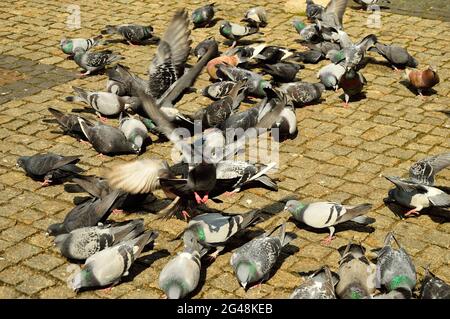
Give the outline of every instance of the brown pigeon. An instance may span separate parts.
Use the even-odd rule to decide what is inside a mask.
[[[436,69],[429,65],[428,68],[422,71],[418,70],[414,70],[406,69],[405,72],[405,77],[414,88],[416,88],[420,96],[423,96],[422,92],[427,90],[438,84],[440,80]]]

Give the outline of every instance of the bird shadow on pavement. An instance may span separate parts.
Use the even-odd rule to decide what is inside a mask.
[[[214,19],[209,22],[206,26],[200,27],[193,27],[192,30],[203,29],[207,29],[212,28],[216,26],[218,22],[223,21],[224,21],[224,19],[219,17],[215,17]]]
[[[402,84],[405,87],[412,93],[416,96],[418,95],[418,93],[417,89],[410,84],[407,80],[402,80],[398,83]],[[430,89],[422,90],[422,95],[425,96],[431,96],[437,94],[437,91],[432,88],[428,88]]]
[[[357,102],[363,100],[367,98],[367,96],[365,92],[361,92],[361,93],[354,95],[350,96],[349,103],[353,102]],[[342,94],[338,97],[342,100],[345,101],[345,94]]]
[[[351,221],[347,221],[333,226],[335,227],[335,234],[344,231],[351,230],[364,233],[371,233],[375,231],[374,226],[364,225]],[[295,218],[291,217],[287,220],[295,224],[298,228],[318,234],[322,233],[325,234],[329,234],[329,231],[327,227],[321,228],[314,228],[294,219]]]
[[[145,256],[141,256],[137,259],[136,259],[134,263],[130,268],[128,276],[124,277],[121,281],[121,283],[131,282],[137,276],[152,265],[156,261],[163,258],[170,256],[170,252],[165,249],[162,249]],[[143,251],[144,253],[146,250],[146,246]],[[151,246],[152,245],[146,245]]]
[[[450,211],[442,208],[432,207],[434,208],[426,208],[421,211],[421,215],[427,215],[435,222],[439,224],[450,222]],[[385,206],[394,213],[394,215],[398,217],[403,220],[409,218],[403,215],[411,208],[406,208],[394,202],[389,202],[384,198]],[[408,217],[413,219],[414,217]]]

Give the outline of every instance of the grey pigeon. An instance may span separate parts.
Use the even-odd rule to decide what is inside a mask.
[[[321,68],[317,74],[317,78],[319,78],[322,84],[328,89],[338,90],[340,78],[344,75],[345,71],[345,69],[341,64],[337,64],[331,63]]]
[[[281,63],[263,65],[263,69],[266,73],[270,74],[275,82],[281,82],[285,83],[294,81],[297,74],[300,69],[305,67],[299,64],[293,63],[279,62]]]
[[[153,33],[153,27],[150,25],[146,26],[134,24],[122,24],[120,25],[106,25],[104,29],[100,32],[103,34],[119,34],[130,44],[144,44],[154,37],[152,33]]]
[[[289,211],[293,216],[297,220],[304,223],[309,226],[315,228],[329,228],[330,233],[324,241],[325,244],[329,244],[334,237],[333,236],[335,230],[334,226],[341,223],[352,220],[353,221],[362,224],[367,224],[375,222],[374,218],[364,217],[360,217],[368,212],[372,208],[372,204],[363,204],[355,206],[343,205],[333,202],[318,202],[307,204],[305,204],[295,200],[289,200],[286,204],[285,209]]]
[[[202,91],[202,95],[206,96],[212,99],[217,100],[226,97],[230,92],[236,84],[235,82],[231,81],[220,81],[211,84],[205,87]]]
[[[114,190],[106,196],[102,198],[95,198],[89,199],[75,207],[66,215],[63,222],[50,225],[47,230],[47,234],[54,236],[61,234],[68,233],[75,229],[92,226],[96,226],[100,222],[104,221],[108,217],[112,210],[113,205],[121,194],[121,190]]]
[[[145,246],[153,242],[158,235],[156,231],[148,231],[137,237],[120,243],[114,246],[102,250],[89,257],[86,261],[83,268],[73,277],[70,283],[71,288],[77,291],[82,288],[93,287],[100,287],[117,284],[123,276],[127,276],[132,265],[140,255]]]
[[[340,51],[341,47],[338,43],[326,41],[322,41],[322,42],[312,44],[308,43],[304,45],[312,50],[321,52],[323,56],[325,56],[332,50]],[[342,56],[341,60],[345,58],[343,57]]]
[[[250,95],[258,97],[263,97],[267,95],[264,89],[271,88],[271,84],[267,81],[263,79],[261,75],[248,70],[223,64],[217,64],[218,76],[222,79],[228,79],[236,82],[244,80],[247,80],[248,90]]]
[[[294,21],[293,19],[293,25],[298,34],[299,34],[304,41],[311,42],[311,43],[320,41],[321,37],[320,33],[316,24],[305,25],[305,23],[299,19],[295,19]]]
[[[339,277],[339,281],[336,286],[336,294],[342,299],[361,299],[370,297],[375,292],[376,286],[375,277],[376,279],[376,265],[369,261],[365,254],[365,249],[363,246],[349,242],[347,246],[341,247],[339,251],[341,255],[339,263],[339,269],[338,273]]]
[[[137,90],[148,90],[149,85],[148,81],[141,78],[134,74],[126,67],[120,64],[118,64],[113,67],[107,68],[106,72],[108,76],[107,89],[108,92],[114,93],[120,96],[129,96],[138,97]]]
[[[80,161],[80,156],[64,156],[50,152],[43,154],[36,154],[32,156],[22,156],[17,159],[17,166],[22,168],[28,176],[35,180],[42,180],[42,186],[47,186],[51,183],[58,183],[63,182],[71,177],[76,176],[84,170],[75,165]]]
[[[143,219],[137,219],[119,223],[115,223],[104,225],[84,227],[73,230],[69,233],[59,235],[55,237],[55,244],[61,252],[62,255],[70,259],[85,260],[97,252],[106,248],[114,246],[121,242],[135,238],[144,232],[144,226]]]
[[[189,20],[187,11],[183,9],[176,12],[160,41],[153,59],[148,69],[149,79],[149,93],[156,99],[160,98],[169,88],[173,84],[184,74],[185,65],[190,52],[192,40],[190,39]]]
[[[295,111],[293,107],[288,105],[284,108],[280,114],[279,118],[276,122],[273,127],[277,127],[279,130],[279,134],[281,139],[286,138],[292,138],[296,136],[298,132],[297,125],[297,117]]]
[[[259,60],[259,62],[266,64],[275,64],[283,61],[293,56],[294,54],[294,50],[287,48],[279,46],[275,46],[271,45],[267,46],[266,44],[263,44],[256,46],[253,55],[255,59]]]
[[[193,116],[195,120],[201,121],[203,130],[211,127],[215,127],[221,124],[228,119],[230,115],[236,111],[239,107],[246,95],[247,88],[245,80],[237,82],[229,94],[225,97],[216,101],[209,105],[205,108],[198,111]]]
[[[450,285],[446,283],[431,272],[427,266],[424,279],[422,280],[420,294],[420,299],[450,299]]]
[[[322,13],[323,13],[325,9],[323,6],[316,4],[315,4],[313,0],[306,0],[306,5],[307,3],[306,10],[306,15],[308,19],[313,20],[320,17]]]
[[[132,109],[137,109],[140,103],[139,99],[135,97],[123,96],[119,96],[113,93],[105,92],[94,92],[77,87],[72,87],[75,93],[75,96],[70,96],[66,97],[66,101],[79,101],[84,103],[92,107],[96,112],[98,116],[104,115],[109,116],[116,115],[120,114],[123,110],[131,108]]]
[[[272,270],[277,261],[283,247],[289,243],[293,238],[285,233],[285,224],[282,224],[271,231],[267,232],[236,249],[231,256],[230,263],[239,282],[245,290],[248,285],[258,282],[261,283],[269,279]],[[273,235],[277,230],[279,230],[278,235]]]
[[[203,27],[209,25],[212,21],[216,12],[215,3],[211,3],[211,4],[206,5],[196,9],[192,12],[191,18],[195,28]]]
[[[53,116],[63,131],[64,134],[67,134],[78,139],[85,139],[84,133],[82,131],[78,121],[79,115],[71,114],[66,114],[56,109],[49,107],[48,110]],[[84,118],[83,118],[86,122],[90,122]]]
[[[326,7],[322,10],[319,6],[315,11],[316,12],[312,17],[312,19],[318,20],[322,23],[324,27],[329,27],[340,30],[344,27],[342,23],[344,14],[349,0],[330,0]],[[312,0],[307,0],[307,4],[309,4]],[[307,9],[308,12],[308,6]]]
[[[409,67],[414,68],[418,66],[418,61],[412,56],[408,52],[405,48],[399,46],[393,45],[386,45],[379,42],[374,44],[375,45],[368,50],[371,51],[376,52],[385,58],[392,65],[394,69],[400,68],[404,68]]]
[[[267,14],[266,10],[262,7],[253,7],[246,11],[245,18],[240,21],[245,22],[250,26],[255,27],[262,27],[260,28],[266,27],[268,23]]]
[[[258,27],[244,26],[238,24],[232,23],[228,21],[224,21],[220,26],[219,30],[221,35],[225,37],[225,38],[233,41],[232,47],[234,47],[241,38],[258,33],[261,33]]]
[[[183,251],[179,253],[164,266],[159,276],[159,286],[165,293],[169,299],[178,299],[183,298],[194,290],[199,284],[201,263],[200,259],[205,252],[204,250],[202,253],[200,246],[195,241],[189,244]]]
[[[68,55],[73,55],[75,50],[78,48],[83,49],[81,50],[87,51],[98,44],[99,44],[99,40],[104,36],[100,35],[95,37],[86,39],[82,38],[77,38],[71,39],[63,38],[60,42],[60,47],[63,52]]]
[[[351,40],[349,36],[343,31],[339,30],[338,32],[340,45],[343,49],[345,60],[344,66],[347,70],[351,68],[356,69],[359,67],[364,57],[367,50],[371,47],[376,44],[378,40],[376,36],[373,34],[368,35],[355,44]],[[339,60],[333,63],[339,63]]]
[[[81,48],[76,48],[74,51],[74,61],[82,68],[87,71],[80,75],[85,76],[94,72],[104,69],[108,65],[114,62],[124,59],[124,57],[116,54],[109,50],[105,50],[96,52],[86,51]]]
[[[300,285],[296,288],[294,290],[290,296],[290,299],[336,299],[335,286],[338,280],[338,276],[331,273],[329,267],[325,266],[316,271],[311,275]]]
[[[147,126],[138,119],[133,117],[127,116],[122,116],[122,112],[119,121],[119,128],[125,136],[129,142],[133,144],[139,149],[138,153],[140,153],[142,149],[143,143],[149,138],[148,133]]]
[[[314,49],[310,49],[310,50],[302,52],[297,52],[290,58],[294,61],[306,63],[311,64],[315,64],[319,62],[324,56],[324,55],[320,50]]]
[[[409,179],[404,179],[393,176],[384,176],[397,187],[389,191],[388,196],[389,200],[397,203],[403,206],[413,208],[404,215],[418,214],[423,208],[434,207],[450,207],[450,195],[444,190],[434,186],[434,179],[436,173],[450,165],[450,153],[441,154],[426,158],[419,161],[412,165],[409,171]]]
[[[377,271],[376,275],[377,283],[377,289],[382,287],[389,292],[400,289],[410,290],[410,296],[416,284],[416,270],[411,258],[405,250],[400,245],[392,232],[389,232],[385,238],[384,245],[377,253]],[[391,246],[394,240],[397,244],[399,249],[395,249]]]
[[[286,94],[288,101],[292,101],[295,105],[302,105],[309,104],[316,101],[320,99],[323,91],[325,90],[325,86],[321,83],[311,83],[299,81],[300,82],[296,82],[288,83],[284,84],[279,87],[280,91]]]
[[[351,68],[350,69],[346,69],[345,73],[341,76],[338,83],[338,87],[343,89],[344,93],[344,107],[348,107],[349,103],[351,97],[359,95],[363,90],[365,84],[367,84],[367,80],[365,78],[362,73],[358,72],[355,69]]]
[[[95,150],[101,154],[108,155],[106,154],[112,155],[117,154],[132,153],[139,154],[140,148],[128,140],[120,129],[97,122],[96,124],[89,123],[80,118],[79,121],[82,130],[88,140],[92,145]]]
[[[194,217],[190,220],[188,225],[183,234],[183,238],[186,248],[194,239],[203,247],[216,249],[214,253],[210,255],[212,258],[216,258],[225,247],[227,241],[238,232],[248,227],[256,222],[260,217],[257,210],[245,214],[228,216],[217,213],[205,213]]]
[[[195,56],[199,59],[205,55],[210,47],[212,46],[210,45],[217,45],[217,41],[212,37],[211,37],[202,41],[195,47],[193,52]]]

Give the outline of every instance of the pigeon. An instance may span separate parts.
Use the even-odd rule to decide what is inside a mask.
[[[361,94],[365,84],[367,84],[367,80],[365,78],[362,73],[356,71],[352,68],[346,69],[345,73],[340,77],[338,84],[338,88],[342,88],[344,92],[344,107],[348,107],[349,103],[350,97],[355,96]]]
[[[233,66],[233,67],[237,66],[242,62],[239,57],[238,55],[226,56],[220,56],[212,59],[208,62],[206,67],[207,69],[208,74],[212,80],[216,80],[219,78],[217,74],[217,66],[220,64],[225,64],[229,66]]]
[[[272,127],[273,128],[278,128],[279,138],[280,140],[284,140],[286,138],[294,138],[298,135],[297,123],[297,119],[295,111],[293,107],[288,104],[281,112],[279,117]]]
[[[230,259],[230,263],[241,286],[246,289],[248,285],[258,282],[261,283],[269,279],[271,271],[276,263],[283,247],[289,243],[293,238],[285,233],[285,224],[277,226],[274,230],[265,233],[248,242],[234,251]],[[276,237],[274,233],[279,229],[279,233]]]
[[[125,136],[129,142],[135,145],[138,149],[138,153],[140,153],[144,142],[149,138],[148,133],[147,127],[140,120],[133,117],[128,116],[122,117],[122,112],[119,121],[119,128]]]
[[[234,215],[228,216],[217,213],[205,213],[194,217],[190,220],[188,225],[183,234],[183,239],[186,247],[194,240],[198,242],[202,247],[216,249],[214,253],[210,255],[212,258],[216,258],[225,247],[227,241],[238,232],[254,224],[261,217],[257,210],[241,215]]]
[[[350,241],[346,247],[342,247],[339,251],[341,255],[339,263],[339,269],[338,273],[339,277],[339,281],[336,286],[336,294],[342,299],[362,299],[370,297],[376,291],[376,284],[375,280],[376,276],[376,265],[369,261],[365,255],[365,248],[359,244],[354,244]]]
[[[274,81],[277,82],[287,83],[295,80],[296,75],[300,69],[304,68],[304,66],[294,63],[290,63],[282,62],[280,63],[264,65],[263,68],[264,71],[272,76]]]
[[[228,79],[236,82],[244,80],[247,80],[248,91],[250,95],[258,97],[262,97],[266,96],[266,91],[264,90],[272,87],[269,81],[264,80],[261,75],[248,70],[236,67],[226,65],[222,64],[217,65],[218,72],[218,76],[223,80]]]
[[[314,64],[318,63],[322,58],[323,60],[324,55],[320,50],[312,49],[310,49],[310,50],[302,52],[298,52],[292,55],[293,56],[289,59],[299,62],[301,62],[309,64]]]
[[[217,45],[217,41],[212,37],[210,37],[200,42],[194,49],[193,54],[199,59],[203,57],[207,52],[211,45]]]
[[[336,299],[335,289],[334,287],[338,279],[334,277],[330,270],[326,265],[315,272],[309,277],[299,286],[296,288],[290,296],[290,299]]]
[[[343,29],[342,23],[344,14],[349,0],[330,0],[326,7],[316,6],[309,0],[307,0],[307,16],[312,18],[312,20],[319,20],[324,27],[330,27],[339,30]],[[308,14],[308,5],[310,5],[310,14]]]
[[[348,70],[351,68],[356,69],[359,67],[364,57],[367,50],[375,45],[378,41],[377,37],[373,34],[368,35],[358,42],[359,43],[354,44],[348,35],[348,34],[343,31],[339,30],[338,32],[339,40],[343,53],[344,61],[345,59],[344,67]],[[338,63],[341,62],[338,58],[334,63]]]
[[[320,33],[316,24],[305,25],[303,21],[296,19],[294,20],[293,21],[293,25],[298,34],[300,35],[303,40],[312,43],[318,42],[322,40]]]
[[[396,71],[399,68],[405,69],[403,68],[409,67],[414,68],[418,66],[418,61],[412,56],[408,52],[405,48],[399,46],[391,45],[387,45],[377,42],[370,48],[367,50],[375,52],[379,54],[385,58],[393,67]]]
[[[206,5],[196,9],[192,12],[191,18],[194,25],[194,29],[197,28],[203,27],[209,25],[212,21],[217,10],[215,7],[215,3],[211,3],[211,4]]]
[[[183,298],[193,291],[198,285],[200,277],[201,260],[202,254],[201,249],[198,243],[194,242],[178,254],[166,264],[160,273],[159,278],[159,286],[165,293],[169,299],[179,299]]]
[[[261,51],[257,54],[253,53],[254,58],[258,59],[261,62],[265,64],[275,64],[285,60],[288,58],[292,57],[294,54],[294,50],[278,46],[273,46],[261,45],[256,48]]]
[[[306,10],[306,15],[309,20],[313,20],[321,16],[321,15],[324,11],[326,9],[322,6],[314,3],[313,0],[306,0],[306,5],[307,3]]]
[[[305,204],[295,200],[290,200],[286,203],[285,210],[289,211],[293,216],[297,220],[304,223],[309,226],[315,228],[329,228],[330,234],[324,239],[323,243],[328,245],[332,241],[335,230],[334,226],[341,223],[351,220],[358,223],[367,225],[374,222],[376,220],[365,216],[359,217],[366,214],[372,207],[372,205],[366,203],[355,206],[343,205],[333,202],[318,202],[307,204]]]
[[[416,89],[420,96],[423,96],[423,92],[428,90],[440,82],[439,76],[437,73],[437,69],[429,65],[428,68],[422,71],[418,70],[405,69],[405,73],[404,78]]]
[[[60,251],[62,255],[68,258],[78,260],[84,260],[96,253],[106,248],[111,247],[125,241],[135,238],[144,232],[144,226],[143,219],[137,219],[119,223],[79,228],[73,230],[69,233],[61,234],[57,235],[54,240],[56,246]]]
[[[20,156],[17,160],[17,166],[22,168],[27,173],[25,174],[35,180],[42,180],[42,186],[49,186],[47,185],[63,182],[83,172],[84,170],[76,165],[80,160],[80,156],[64,156],[50,152],[43,154],[36,154],[32,156]]]
[[[83,268],[75,274],[70,283],[71,288],[76,291],[82,288],[93,287],[100,287],[117,284],[121,278],[128,275],[130,267],[140,255],[145,246],[153,242],[157,238],[158,233],[154,231],[147,231],[136,238],[124,241],[116,245],[102,250],[89,257],[86,261]]]
[[[82,68],[87,71],[80,75],[85,76],[97,71],[104,69],[107,65],[125,58],[116,54],[109,50],[105,50],[96,52],[86,51],[81,48],[76,48],[74,51],[74,61]]]
[[[224,21],[220,26],[219,30],[221,35],[227,39],[232,40],[233,42],[232,47],[234,47],[241,38],[258,33],[262,34],[257,27],[245,26],[229,22],[230,21]]]
[[[246,22],[249,26],[253,27],[262,28],[266,27],[268,23],[266,10],[262,7],[253,7],[246,11],[245,18],[240,21],[242,22]]]
[[[202,127],[203,130],[211,127],[215,127],[221,124],[228,119],[230,115],[238,109],[240,104],[244,99],[247,88],[245,79],[235,84],[233,88],[227,96],[219,100],[215,101],[211,104],[205,108],[200,110],[194,114],[193,118],[198,121],[201,121]]]
[[[322,56],[326,56],[331,50],[340,51],[341,49],[340,45],[338,43],[326,41],[322,41],[322,42],[312,44],[308,43],[305,44],[305,46],[311,49],[311,50],[321,52]],[[340,60],[344,60],[344,57],[341,57]]]
[[[106,196],[102,198],[92,198],[80,204],[72,209],[65,217],[63,222],[50,225],[47,230],[47,234],[54,236],[61,234],[68,233],[76,229],[84,227],[95,226],[99,223],[107,219],[112,210],[111,209],[115,202],[121,194],[121,190],[114,190]]]
[[[388,293],[394,290],[403,289],[409,291],[411,296],[416,283],[416,270],[411,258],[405,250],[400,245],[392,232],[389,232],[385,238],[384,245],[377,253],[377,270],[376,272],[377,288],[383,287]],[[399,249],[393,249],[392,244],[393,239],[397,244]]]
[[[148,88],[150,95],[157,99],[161,97],[169,88],[173,84],[184,74],[184,70],[187,59],[191,50],[190,46],[192,42],[190,38],[189,21],[187,10],[182,9],[177,11],[162,37],[158,46],[154,57],[148,69],[149,79],[149,86]]]
[[[389,0],[352,0],[356,3],[362,6],[362,8],[367,9],[365,8],[370,8],[375,5],[381,7],[379,6],[383,6],[387,4],[389,4],[392,2]]]
[[[97,122],[96,124],[89,123],[80,118],[79,119],[79,123],[82,130],[88,140],[96,151],[104,155],[109,155],[129,153],[139,154],[141,149],[138,146],[127,140],[127,138],[120,129]]]
[[[63,52],[64,53],[68,55],[73,55],[75,50],[79,48],[85,51],[89,50],[93,47],[99,44],[99,40],[103,38],[103,37],[104,36],[100,35],[95,37],[87,39],[79,38],[71,39],[63,38],[60,42],[60,47]]]
[[[319,78],[321,82],[325,87],[327,89],[332,89],[336,91],[338,91],[340,78],[344,75],[345,71],[345,68],[340,64],[335,64],[331,63],[321,68],[317,74],[317,78]]]
[[[120,64],[118,64],[113,67],[107,68],[106,72],[108,76],[107,89],[108,92],[114,93],[120,96],[129,96],[138,97],[137,90],[147,90],[149,85],[148,81],[145,80],[130,72],[128,68]]]
[[[420,299],[450,299],[450,285],[446,283],[441,279],[436,276],[430,271],[428,266],[426,269],[425,276],[421,284]]]
[[[283,84],[279,88],[280,91],[286,94],[288,101],[292,101],[295,105],[302,105],[309,104],[316,101],[320,99],[323,91],[325,90],[325,86],[321,83],[311,83],[299,81],[300,82],[295,82]]]
[[[388,196],[389,201],[395,202],[403,206],[413,208],[404,215],[408,216],[412,214],[418,215],[423,208],[433,207],[450,207],[450,194],[446,193],[444,190],[434,186],[435,174],[450,165],[450,153],[444,153],[423,159],[413,164],[409,171],[409,179],[404,179],[393,176],[383,176],[397,187],[389,191]]]
[[[119,34],[130,44],[144,44],[154,37],[153,32],[153,27],[150,25],[146,26],[134,24],[122,24],[120,25],[106,25],[104,29],[100,33],[104,35],[109,34],[109,35],[114,34]]]
[[[66,101],[77,101],[82,102],[92,107],[95,111],[98,116],[102,118],[101,115],[111,116],[120,114],[123,110],[128,109],[136,109],[139,107],[140,101],[137,97],[119,96],[113,93],[105,92],[94,92],[77,87],[72,87],[75,92],[75,96],[70,96],[66,97]]]
[[[82,118],[78,115],[72,114],[66,114],[56,109],[49,107],[48,110],[53,116],[62,129],[64,134],[66,134],[76,138],[79,140],[82,139],[86,139],[82,131],[77,118]],[[89,123],[89,121],[84,118],[82,119]]]
[[[202,89],[201,94],[202,92],[202,95],[210,98],[216,100],[226,97],[234,87],[235,87],[236,83],[232,81],[220,81],[211,84]]]

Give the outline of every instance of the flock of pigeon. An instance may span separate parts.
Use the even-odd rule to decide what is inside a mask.
[[[84,266],[72,278],[70,284],[74,290],[115,285],[125,276],[143,250],[159,236],[157,232],[145,229],[143,219],[130,220],[120,223],[107,220],[112,212],[151,203],[155,200],[154,191],[162,190],[171,203],[160,214],[164,219],[175,215],[189,220],[186,229],[178,237],[184,241],[184,250],[169,261],[160,273],[159,286],[169,298],[183,298],[195,290],[199,282],[203,256],[209,252],[213,260],[223,251],[232,236],[264,219],[266,214],[258,210],[238,215],[229,215],[218,212],[205,212],[190,216],[209,200],[220,202],[219,196],[243,191],[253,187],[263,187],[277,192],[277,182],[267,175],[274,163],[264,165],[230,159],[241,148],[243,138],[224,139],[226,132],[232,129],[254,130],[257,136],[275,127],[280,130],[280,138],[294,138],[297,132],[295,107],[307,105],[319,100],[324,89],[344,89],[345,103],[361,92],[366,82],[360,71],[366,51],[376,51],[395,68],[417,67],[418,63],[403,47],[380,43],[373,33],[354,43],[344,30],[342,20],[348,0],[331,0],[325,8],[308,0],[306,13],[311,25],[296,19],[293,24],[308,50],[300,53],[288,48],[258,43],[238,46],[242,38],[257,33],[269,24],[266,12],[261,6],[247,10],[243,21],[246,25],[226,21],[220,24],[220,35],[233,42],[225,54],[219,55],[218,44],[214,38],[205,39],[192,51],[199,61],[188,69],[186,62],[191,51],[190,20],[186,10],[177,11],[161,38],[155,37],[152,27],[132,24],[106,26],[101,35],[90,39],[62,39],[60,48],[86,71],[83,76],[105,69],[108,76],[105,92],[93,92],[77,87],[67,100],[84,103],[93,108],[102,121],[93,122],[77,114],[67,114],[53,108],[48,108],[64,133],[91,144],[100,154],[141,154],[149,144],[149,132],[174,143],[182,155],[182,161],[171,166],[163,159],[140,159],[116,166],[103,177],[83,175],[83,169],[77,166],[80,156],[64,156],[51,153],[20,157],[16,163],[33,179],[43,181],[43,186],[71,181],[64,187],[67,192],[86,192],[91,196],[77,203],[61,223],[49,225],[47,233],[55,237],[55,244],[63,255],[71,260],[85,260]],[[291,298],[412,298],[416,280],[416,270],[410,257],[397,241],[393,233],[389,233],[374,265],[365,255],[365,248],[353,242],[341,248],[338,274],[333,274],[327,266],[315,271],[292,293]],[[389,200],[411,209],[408,214],[418,214],[424,207],[450,207],[450,195],[441,187],[434,185],[434,175],[450,164],[450,152],[423,159],[411,167],[409,178],[386,176],[396,187],[389,192]],[[238,281],[245,289],[269,279],[282,250],[294,237],[281,225],[251,240],[233,251],[230,262]],[[331,243],[337,224],[351,221],[365,225],[373,223],[375,219],[365,216],[373,205],[365,203],[353,206],[330,202],[301,203],[295,200],[288,200],[285,207],[295,219],[314,228],[328,228],[330,232],[323,244]],[[109,50],[93,51],[105,35],[119,34],[130,45],[159,43],[148,70],[149,80],[142,79],[120,64],[108,65],[123,58]],[[210,105],[191,115],[181,113],[175,106],[178,99],[193,83],[204,67],[214,82],[201,92],[213,100]],[[450,298],[450,286],[427,270],[421,287],[420,298]],[[440,81],[434,68],[422,70],[406,70],[406,77],[420,94]],[[314,63],[328,58],[331,62],[318,72],[319,83],[296,81],[296,73],[304,67],[297,62]],[[212,4],[194,10],[191,16],[194,28],[211,27],[217,8]],[[189,141],[178,134],[177,127],[191,131],[201,122],[202,134]],[[240,103],[249,97],[259,99],[257,105],[239,112]],[[120,116],[119,128],[105,124],[104,116]],[[198,151],[198,144],[212,147],[214,151],[207,155]],[[252,70],[256,68],[262,69],[272,80]],[[392,247],[393,241],[397,242],[398,250]],[[366,4],[378,2],[360,0]],[[375,295],[377,287],[382,293]]]

